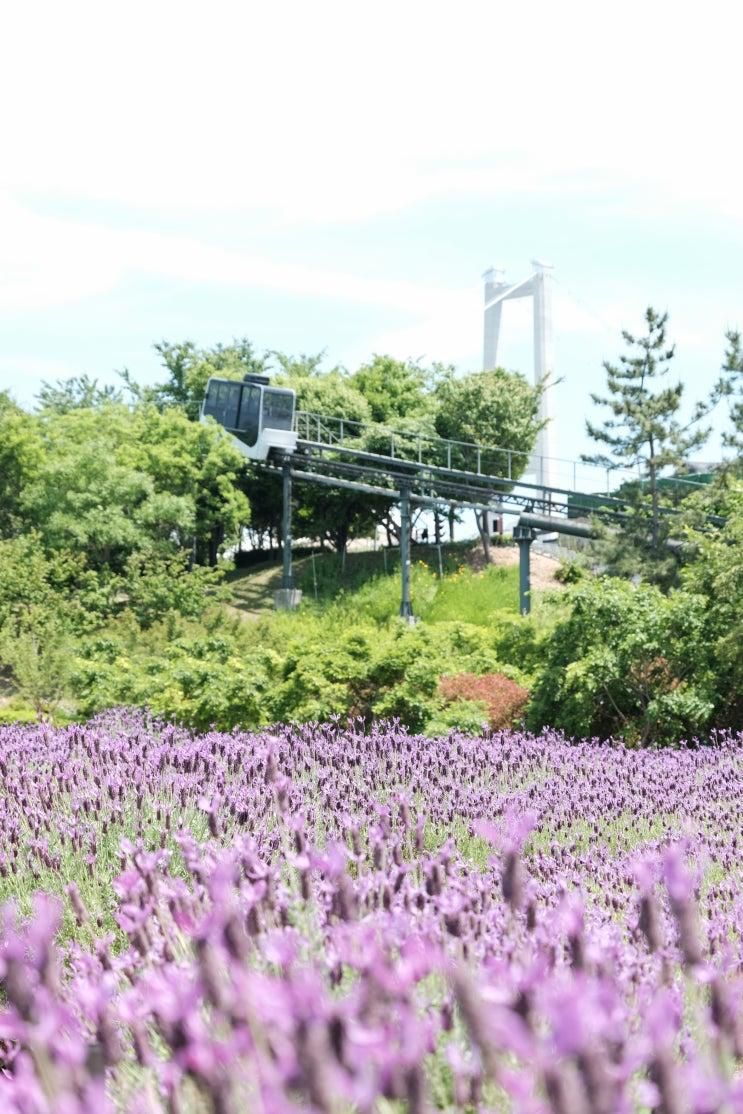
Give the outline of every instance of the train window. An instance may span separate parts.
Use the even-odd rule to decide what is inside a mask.
[[[204,414],[212,416],[219,424],[228,429],[235,429],[237,425],[241,384],[236,382],[212,381],[209,386],[204,405]]]
[[[254,446],[258,438],[261,395],[261,388],[255,385],[245,384],[242,387],[242,400],[240,405],[239,418],[237,428],[244,436],[245,442],[250,446]]]
[[[274,389],[266,389],[264,393],[262,421],[261,425],[263,429],[268,428],[291,430],[293,422],[294,396],[293,392]]]

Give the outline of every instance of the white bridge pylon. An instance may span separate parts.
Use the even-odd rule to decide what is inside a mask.
[[[531,297],[533,301],[533,369],[535,386],[547,377],[554,382],[554,358],[552,324],[552,265],[538,260],[532,260],[533,273],[524,280],[511,284],[504,281],[504,270],[492,267],[484,273],[484,327],[483,370],[490,370],[497,366],[498,347],[503,303],[510,299]],[[548,423],[539,434],[527,470],[535,478],[535,482],[546,487],[558,486],[556,462],[554,458],[551,401],[552,389],[546,389],[541,396],[540,419]]]

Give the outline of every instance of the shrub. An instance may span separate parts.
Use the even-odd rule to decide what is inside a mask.
[[[706,733],[713,720],[715,702],[713,665],[707,644],[706,602],[702,596],[676,590],[666,597],[653,585],[634,586],[618,579],[583,580],[566,593],[570,611],[558,621],[550,638],[542,644],[544,663],[537,678],[527,716],[530,727],[554,726],[574,736],[595,735],[622,737],[630,744],[665,744]]]
[[[513,726],[520,717],[523,712],[529,697],[528,690],[507,677],[502,673],[491,673],[480,676],[469,673],[441,677],[439,688],[442,696],[448,701],[466,700],[482,703],[486,710],[489,726],[495,730]]]
[[[554,574],[555,579],[560,583],[567,585],[577,583],[587,575],[586,567],[574,559],[562,561]]]

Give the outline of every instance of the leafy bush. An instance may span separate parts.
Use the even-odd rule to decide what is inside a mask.
[[[704,733],[712,722],[715,704],[711,665],[706,648],[706,601],[702,596],[680,591],[665,596],[652,585],[634,586],[623,581],[604,578],[582,582],[571,590],[569,614],[559,620],[550,638],[540,644],[544,661],[535,686],[527,717],[532,726],[554,725],[573,735],[619,736],[634,744],[663,744]]]
[[[16,698],[6,703],[0,705],[0,725],[33,723],[37,721],[38,717],[34,708],[25,701],[18,698]]]
[[[0,663],[11,668],[18,696],[32,707],[39,718],[45,718],[58,707],[66,692],[69,678],[72,645],[69,632],[64,623],[52,612],[38,605],[28,608],[15,630],[11,630],[7,624],[0,633]]]
[[[160,553],[151,551],[133,554],[127,559],[124,574],[119,581],[119,600],[130,609],[142,627],[146,628],[161,620],[171,611],[188,618],[200,619],[208,606],[225,597],[225,591],[220,589],[224,573],[223,569],[196,566],[189,570],[183,554]]]
[[[689,533],[689,540],[694,547],[694,559],[682,570],[682,583],[688,591],[702,595],[706,601],[706,618],[707,632],[704,645],[712,665],[717,708],[715,722],[720,727],[740,725],[743,721],[743,560],[743,485],[739,482],[722,492],[710,491],[710,497],[720,501],[714,509],[728,517],[725,527],[718,532],[698,531]]]
[[[561,561],[554,575],[556,580],[561,583],[567,585],[577,583],[587,575],[587,571],[584,565],[572,558],[571,560]]]
[[[208,621],[192,622],[171,614],[168,619],[143,630],[130,612],[82,642],[73,672],[72,689],[84,716],[118,705],[139,705],[194,727],[228,729],[237,724],[254,727],[276,722],[326,721],[332,717],[398,718],[410,727],[440,733],[454,727],[479,731],[487,717],[483,706],[448,701],[438,688],[441,675],[450,672],[491,673],[509,669],[499,663],[490,631],[467,623],[440,623],[410,627],[395,619],[379,624],[363,616],[350,625],[347,612],[341,606],[318,616],[311,611],[291,615],[273,614],[256,624],[230,620],[217,609]]]
[[[489,726],[494,729],[513,727],[521,715],[529,698],[528,690],[501,673],[479,675],[464,673],[440,678],[440,692],[447,701],[465,700],[482,703],[487,713]]]

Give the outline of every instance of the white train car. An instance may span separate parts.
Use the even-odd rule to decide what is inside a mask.
[[[213,377],[209,379],[201,409],[201,421],[211,416],[230,434],[237,448],[249,459],[264,461],[273,453],[294,453],[298,437],[294,430],[295,392],[287,388],[272,387],[267,376],[245,375],[243,382]]]

